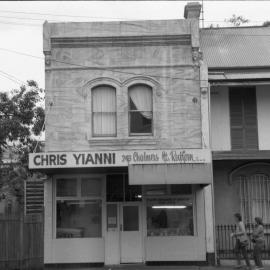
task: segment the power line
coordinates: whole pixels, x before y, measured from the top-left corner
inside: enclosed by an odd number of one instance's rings
[[[7,24],[12,25],[23,26],[27,26],[40,27],[43,25],[41,24],[32,24],[28,23],[30,24],[26,23],[20,23],[12,22],[0,21],[0,24]]]
[[[26,83],[24,82],[18,78],[10,74],[0,70],[0,76],[4,77],[10,80],[11,81],[12,81],[17,84],[21,86],[23,82],[24,85]]]
[[[59,60],[51,58],[53,59],[50,60],[59,63],[66,64],[71,66],[75,66],[85,68],[92,68],[100,70],[105,70],[118,73],[131,75],[140,76],[147,76],[163,78],[174,79],[184,80],[191,81],[203,81],[198,79],[198,80],[190,78],[185,78],[166,76],[158,75],[154,74],[150,74],[144,73],[145,74],[125,71],[119,70],[113,68],[99,67],[94,67],[80,64],[69,62]],[[44,60],[44,57],[40,57],[24,53],[8,49],[4,48],[0,48],[0,50],[8,51],[14,53],[21,55]]]
[[[0,50],[6,51],[17,54],[26,56],[30,57],[44,60],[44,57],[35,56],[30,54],[17,51],[8,49],[6,48],[0,48]]]
[[[0,72],[6,75],[7,76],[9,76],[22,83],[26,83],[25,82],[12,75],[1,70],[0,71]]]
[[[105,19],[116,19],[133,20],[137,20],[134,18],[135,19],[130,18],[116,17],[108,17],[94,16],[76,15],[60,14],[44,13],[32,12],[18,11],[4,10],[0,10],[0,12],[5,13],[5,12],[7,13],[24,14],[42,15],[44,15],[56,17],[62,17],[79,18],[84,18]]]
[[[22,85],[20,83],[10,77],[3,74],[0,74],[0,76],[9,80],[19,85]]]
[[[45,19],[36,18],[22,17],[6,16],[0,15],[0,18],[17,19],[15,20],[30,20],[39,21],[43,21],[44,23]],[[49,21],[58,22],[57,20],[56,20],[51,20]]]

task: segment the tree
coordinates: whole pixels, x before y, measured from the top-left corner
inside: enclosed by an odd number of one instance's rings
[[[270,26],[270,21],[265,21],[262,25],[263,27],[267,27]]]
[[[236,16],[234,13],[231,18],[223,20],[226,21],[224,22],[230,23],[235,27],[239,27],[240,25],[245,24],[249,22],[250,21],[242,16]]]
[[[23,197],[23,181],[32,176],[32,174],[28,169],[28,154],[35,149],[39,151],[35,137],[41,134],[44,128],[44,124],[45,114],[43,106],[44,98],[44,90],[38,87],[38,85],[34,80],[29,80],[26,85],[22,85],[19,89],[15,89],[11,93],[7,92],[1,92],[0,95],[0,166],[2,173],[0,173],[0,199],[6,198],[11,195],[16,196],[21,202]],[[16,163],[3,164],[2,160],[4,151],[12,151],[16,158]]]

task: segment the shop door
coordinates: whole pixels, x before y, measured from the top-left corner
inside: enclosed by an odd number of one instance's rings
[[[138,263],[142,262],[143,253],[142,242],[141,208],[141,204],[137,202],[132,202],[128,203],[122,203],[120,206],[120,259],[121,263]]]

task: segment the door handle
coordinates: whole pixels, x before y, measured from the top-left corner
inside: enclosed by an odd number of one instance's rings
[[[121,223],[120,225],[120,231],[124,230],[123,229],[123,227]]]

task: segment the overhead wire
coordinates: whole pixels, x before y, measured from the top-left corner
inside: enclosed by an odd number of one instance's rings
[[[8,73],[1,70],[0,69],[0,73],[4,73],[3,74],[12,78],[16,80],[21,83],[25,84],[25,82],[14,76]]]
[[[135,18],[131,18],[117,17],[109,17],[95,16],[77,15],[59,14],[46,13],[34,12],[18,11],[4,10],[0,10],[1,13],[6,13],[23,14],[28,14],[39,15],[43,15],[55,17],[63,17],[78,18],[82,18],[105,19],[113,19],[120,20],[118,19],[129,20],[136,20]]]
[[[17,81],[15,80],[10,77],[0,73],[0,76],[9,80],[19,85],[22,85]]]
[[[91,66],[84,65],[70,62],[59,60],[52,58],[49,60],[56,62],[69,65],[74,66],[85,68],[91,68],[101,70],[106,70],[112,72],[126,74],[130,75],[143,76],[147,76],[154,77],[171,79],[175,79],[187,81],[203,81],[199,79],[187,78],[176,77],[157,75],[158,74],[141,73],[137,73],[126,71],[119,70],[112,68],[101,67]],[[0,50],[7,51],[21,55],[44,60],[44,57],[35,56],[30,54],[19,52],[17,51],[4,48],[0,48]]]

